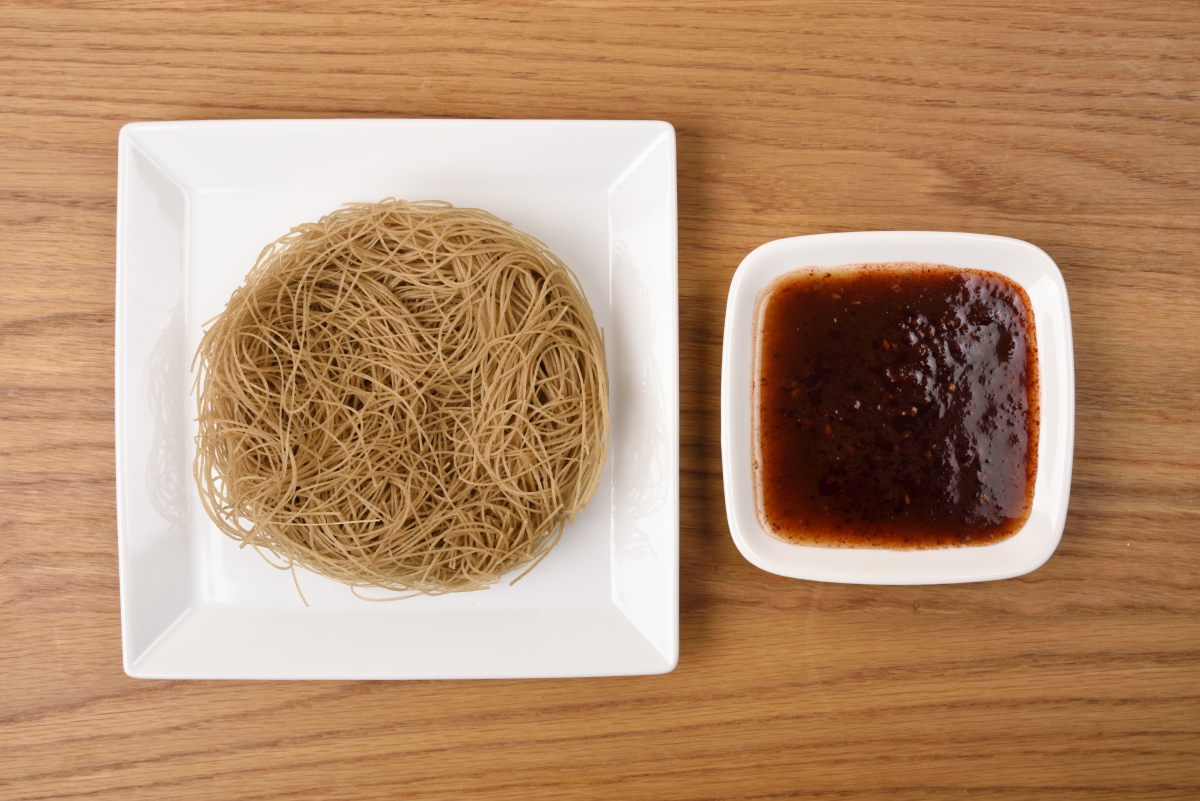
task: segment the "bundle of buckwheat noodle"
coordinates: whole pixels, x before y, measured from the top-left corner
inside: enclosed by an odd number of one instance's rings
[[[265,249],[247,278],[203,335],[195,361],[199,427],[194,471],[204,508],[223,532],[241,543],[279,556],[285,569],[299,565],[351,586],[433,594],[484,588],[516,568],[532,569],[557,542],[565,526],[595,493],[604,463],[608,431],[607,379],[603,341],[587,302],[572,272],[540,242],[488,213],[435,202],[388,201],[350,205],[299,227]]]

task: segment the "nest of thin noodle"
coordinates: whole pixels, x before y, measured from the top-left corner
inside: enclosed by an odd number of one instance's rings
[[[286,568],[299,565],[350,586],[435,594],[484,588],[515,569],[535,567],[594,493],[603,468],[608,431],[607,376],[601,334],[574,274],[540,242],[486,212],[436,202],[387,201],[346,207],[294,230],[265,249],[247,279],[206,331],[195,356],[199,426],[194,470],[204,508],[222,531],[240,543],[275,553]]]

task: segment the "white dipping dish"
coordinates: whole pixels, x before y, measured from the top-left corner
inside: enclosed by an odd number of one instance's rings
[[[387,120],[380,119],[134,123],[123,128],[119,140],[117,214],[116,391],[117,510],[124,668],[134,677],[261,679],[378,679],[550,677],[658,673],[672,670],[678,658],[678,391],[676,166],[674,129],[666,122],[640,121]],[[301,224],[353,201],[374,202],[389,196],[483,208],[542,240],[575,271],[605,337],[610,382],[611,444],[600,488],[543,562],[515,586],[505,582],[484,591],[375,603],[357,599],[345,586],[298,568],[299,583],[311,606],[305,608],[289,573],[272,567],[219,532],[202,510],[191,472],[196,413],[189,367],[205,322],[219,313],[264,246]]]
[[[1065,285],[1055,262],[1041,249],[1021,240],[980,234],[935,232],[859,232],[800,236],[772,241],[750,252],[738,267],[729,289],[723,341],[721,397],[721,439],[725,497],[730,533],[742,556],[761,569],[787,577],[842,583],[905,585],[985,581],[1019,576],[1039,568],[1055,551],[1063,532],[1070,490],[1074,433],[1074,365],[1069,306]],[[1030,297],[1037,346],[1040,425],[1035,485],[1030,515],[1022,528],[1009,538],[989,545],[909,550],[804,545],[782,541],[768,531],[756,509],[753,418],[754,348],[757,335],[756,305],[761,293],[778,277],[808,267],[836,270],[858,263],[920,262],[996,272],[1018,283]]]

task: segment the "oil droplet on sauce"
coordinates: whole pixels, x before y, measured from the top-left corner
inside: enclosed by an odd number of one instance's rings
[[[1028,297],[1020,286],[999,274],[932,264],[893,263],[861,265],[829,271],[802,268],[775,281],[759,298],[755,385],[756,489],[760,515],[776,537],[791,542],[847,547],[923,548],[990,544],[1015,534],[1029,516],[1035,479],[1038,430],[1036,336]]]

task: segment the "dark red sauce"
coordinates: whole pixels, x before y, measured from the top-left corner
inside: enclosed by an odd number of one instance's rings
[[[1028,297],[1018,285],[998,274],[936,265],[903,263],[867,265],[833,271],[802,270],[780,279],[760,298],[756,385],[757,479],[759,510],[769,528],[782,540],[824,545],[907,548],[989,544],[1012,535],[1029,516],[1035,475],[1038,429],[1036,340]]]

